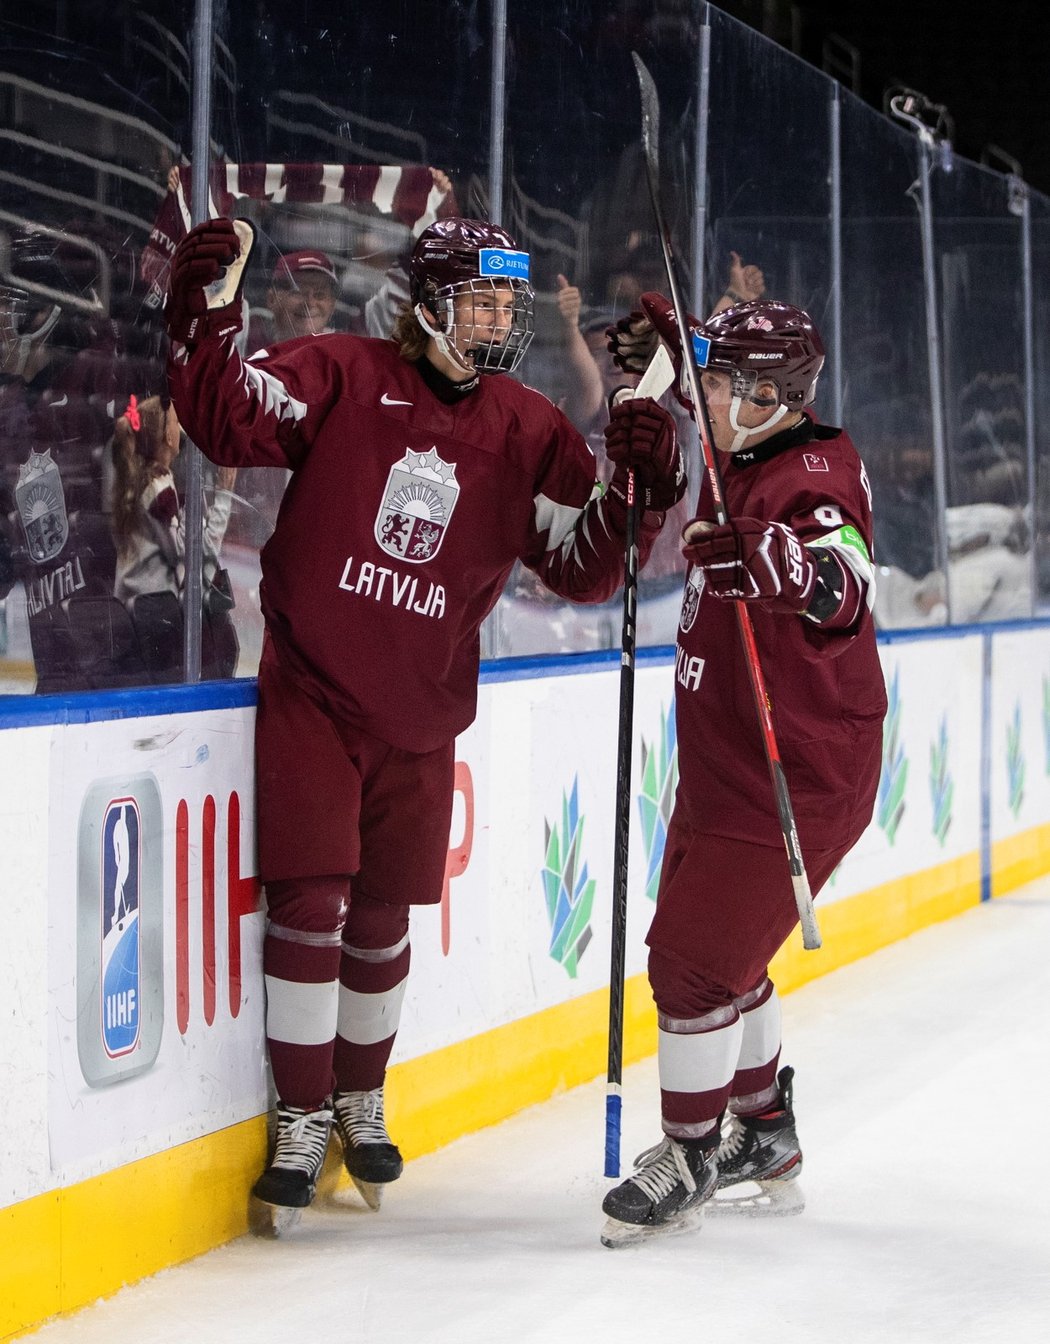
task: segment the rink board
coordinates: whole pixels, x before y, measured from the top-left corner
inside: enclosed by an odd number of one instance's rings
[[[260,969],[263,917],[255,874],[252,781],[253,688],[249,682],[0,705],[0,816],[7,936],[0,946],[0,1339],[246,1231],[246,1192],[263,1159],[268,1104]],[[602,657],[491,670],[480,690],[478,720],[457,744],[457,790],[443,902],[413,915],[413,974],[388,1089],[391,1123],[407,1156],[415,1156],[605,1071],[618,667]],[[1050,629],[1041,624],[885,640],[880,647],[890,696],[882,786],[873,824],[824,889],[817,907],[825,946],[809,954],[793,939],[777,958],[776,979],[786,990],[1050,870]],[[644,973],[644,943],[676,772],[672,659],[668,650],[641,660],[636,689],[625,1055],[629,1062],[655,1049],[655,1022]]]

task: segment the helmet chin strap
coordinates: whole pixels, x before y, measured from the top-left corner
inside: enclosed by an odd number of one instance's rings
[[[456,348],[445,330],[435,326],[430,320],[428,311],[422,302],[416,304],[413,310],[418,322],[428,336],[434,339],[441,354],[462,370],[472,375],[476,375],[477,371],[472,363],[468,363]]]
[[[730,454],[740,451],[745,445],[748,439],[754,435],[765,432],[777,424],[789,412],[789,407],[783,404],[778,405],[776,410],[770,418],[759,426],[748,428],[740,425],[738,419],[738,411],[745,400],[751,400],[735,394],[731,401],[729,413],[729,422],[731,427],[735,432],[735,436],[728,450]]]

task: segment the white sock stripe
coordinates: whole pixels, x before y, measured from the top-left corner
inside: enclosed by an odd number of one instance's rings
[[[750,1113],[769,1108],[779,1101],[779,1090],[775,1083],[760,1092],[731,1098],[729,1109],[733,1114]]]
[[[407,931],[400,941],[391,947],[378,949],[359,948],[350,945],[345,940],[341,942],[341,947],[344,954],[354,959],[370,963],[382,963],[394,960],[398,956],[409,946],[409,935]]]
[[[658,1012],[658,1028],[663,1031],[678,1034],[697,1034],[719,1029],[734,1021],[738,1015],[736,1003],[713,1009],[708,1013],[698,1017],[686,1019],[677,1019]]]
[[[771,984],[767,978],[751,991],[734,999],[734,1005],[742,1012],[747,1011],[758,1000],[766,993],[767,987]]]
[[[738,1066],[740,1070],[760,1068],[771,1063],[780,1049],[782,1033],[781,1009],[779,997],[775,990],[766,1001],[744,1010],[742,1015],[743,1035]]]
[[[311,932],[291,929],[281,925],[270,922],[267,926],[266,932],[268,936],[306,946],[329,947],[340,946],[340,934],[339,930],[328,932]]]
[[[286,1044],[310,1046],[327,1044],[335,1039],[338,1008],[338,980],[315,983],[294,982],[267,975],[265,979],[267,996],[266,1017],[266,1032],[269,1039]]]
[[[663,1119],[662,1124],[663,1132],[674,1139],[699,1139],[712,1132],[717,1122],[713,1120],[691,1123],[679,1123]]]
[[[658,1030],[658,1062],[660,1085],[663,1090],[686,1093],[701,1093],[715,1091],[728,1087],[734,1077],[743,1031],[742,1020],[738,1017],[720,1030],[685,1035]]]
[[[340,1038],[352,1044],[371,1045],[387,1040],[397,1032],[407,978],[389,990],[378,993],[361,993],[339,985],[337,1033]]]

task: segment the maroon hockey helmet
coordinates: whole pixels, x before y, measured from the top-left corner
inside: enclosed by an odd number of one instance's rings
[[[449,217],[432,223],[418,238],[409,263],[410,299],[417,316],[426,331],[437,338],[444,352],[461,364],[466,355],[470,355],[473,369],[486,373],[514,371],[532,339],[534,294],[529,279],[529,253],[519,250],[511,236],[499,226],[485,221]],[[513,313],[508,327],[495,336],[478,334],[476,321],[464,319],[462,304],[457,315],[456,297],[471,293],[476,301],[490,299],[497,286],[514,292]],[[436,329],[425,317],[426,309],[438,320]]]
[[[792,410],[798,410],[814,401],[817,379],[824,362],[824,346],[810,316],[799,308],[777,301],[758,299],[734,306],[708,319],[701,327],[701,332],[711,343],[705,368],[728,373],[736,396],[751,397],[760,381],[773,382],[778,388],[778,403]]]

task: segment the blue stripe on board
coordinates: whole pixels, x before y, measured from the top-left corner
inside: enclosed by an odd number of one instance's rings
[[[81,723],[248,706],[256,704],[256,682],[252,677],[235,680],[204,682],[191,686],[163,686],[88,692],[60,696],[0,695],[0,729],[52,724]],[[613,670],[620,666],[621,652],[618,647],[599,651],[490,660],[481,665],[479,682],[486,684]],[[887,645],[977,635],[985,636],[1007,631],[1050,627],[1050,616],[990,623],[878,632],[878,643]],[[675,650],[673,644],[637,650],[636,667],[671,664]]]
[[[194,685],[142,687],[120,690],[95,691],[65,695],[31,696],[0,696],[0,729],[59,724],[80,724],[119,719],[199,712],[255,705],[257,696],[255,679],[202,682]]]

